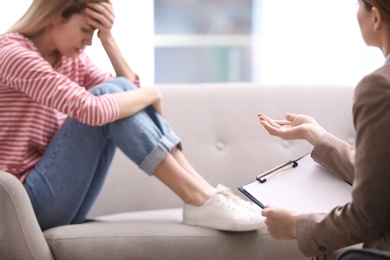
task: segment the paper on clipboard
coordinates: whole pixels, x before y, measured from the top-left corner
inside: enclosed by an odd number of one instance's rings
[[[299,166],[284,170],[263,183],[257,180],[245,185],[239,187],[239,190],[261,207],[267,205],[271,205],[277,207],[289,209],[301,213],[328,212],[337,206],[346,204],[351,201],[351,185],[333,174],[320,165],[313,161],[310,155],[306,155],[297,161]]]

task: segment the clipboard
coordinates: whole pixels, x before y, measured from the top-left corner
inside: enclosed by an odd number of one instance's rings
[[[288,209],[301,213],[327,213],[337,206],[344,205],[352,200],[351,196],[352,186],[317,163],[311,157],[309,153],[297,159],[289,161],[257,176],[256,180],[244,185],[237,187],[241,192],[259,206],[263,209],[267,205]]]

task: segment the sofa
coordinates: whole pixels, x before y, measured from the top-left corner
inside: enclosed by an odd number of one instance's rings
[[[91,259],[95,260],[104,259],[186,259],[246,259],[306,259],[300,252],[296,241],[276,241],[270,238],[265,227],[255,231],[243,232],[226,232],[182,224],[182,201],[171,191],[154,177],[150,177],[143,173],[118,150],[104,186],[86,222],[82,224],[61,226],[42,232],[38,225],[30,202],[24,188],[14,176],[4,172],[0,172],[0,259]],[[182,139],[184,153],[195,168],[213,185],[221,183],[231,188],[234,193],[245,198],[236,188],[255,179],[256,175],[284,162],[298,157],[311,151],[311,147],[307,142],[299,140],[287,141],[269,135],[258,122],[257,113],[262,112],[274,118],[283,119],[285,112],[302,113],[311,115],[330,132],[349,143],[354,144],[355,134],[351,115],[354,88],[346,86],[273,85],[260,85],[252,83],[199,83],[195,84],[166,84],[160,85],[163,97],[164,115]]]

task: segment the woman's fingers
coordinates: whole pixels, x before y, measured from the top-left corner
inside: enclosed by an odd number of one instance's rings
[[[91,25],[92,26],[100,30],[109,30],[112,28],[114,21],[115,17],[111,4],[107,3],[90,3],[87,5],[86,12],[87,14],[90,19],[88,20]]]

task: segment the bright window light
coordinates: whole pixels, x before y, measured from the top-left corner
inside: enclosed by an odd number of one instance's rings
[[[383,55],[377,50],[366,46],[361,38],[356,16],[357,8],[356,1],[350,0],[346,1],[334,0],[262,0],[262,13],[259,13],[261,25],[259,29],[260,39],[257,43],[259,49],[257,58],[260,62],[259,68],[255,68],[260,75],[260,82],[264,84],[326,84],[349,85],[355,86],[361,77],[382,65],[384,61]]]
[[[228,42],[234,40],[235,44],[247,44],[251,49],[251,56],[246,60],[239,62],[235,65],[227,63],[237,60],[239,56],[230,54],[229,59],[220,56],[220,65],[212,60],[214,73],[221,73],[220,69],[228,67],[229,80],[239,79],[238,70],[250,73],[249,79],[253,82],[264,84],[307,84],[311,85],[326,84],[355,86],[361,78],[382,65],[384,61],[384,57],[378,49],[366,46],[361,37],[356,18],[357,7],[356,0],[252,0],[252,33],[227,36]],[[203,45],[210,44],[210,48],[226,39],[225,35],[206,35],[197,34],[167,35],[155,34],[154,23],[154,0],[131,1],[127,0],[111,0],[116,16],[113,33],[126,59],[135,72],[140,76],[143,84],[154,84],[158,70],[164,66],[155,66],[155,58],[162,57],[155,54],[158,47],[165,46],[172,48],[172,52],[165,54],[164,58],[170,63],[177,61],[185,62],[185,60],[167,56],[175,53],[174,48],[181,48],[180,44],[188,45],[188,39],[203,48],[209,48]],[[24,12],[33,0],[9,1],[6,7],[0,9],[0,33],[6,31]],[[96,63],[103,69],[113,72],[111,65],[96,36],[92,47],[87,48],[87,52]],[[228,52],[221,52],[220,55],[228,55]],[[241,67],[244,62],[249,64]]]

